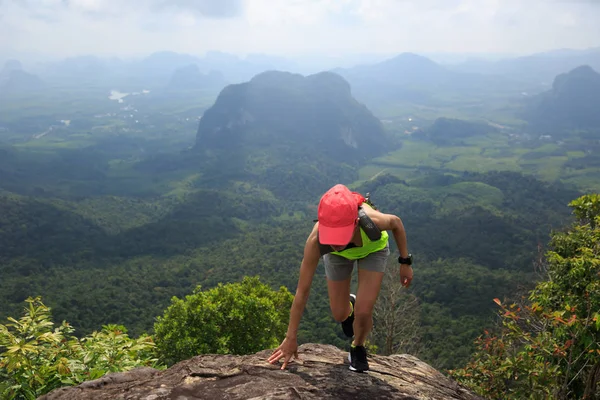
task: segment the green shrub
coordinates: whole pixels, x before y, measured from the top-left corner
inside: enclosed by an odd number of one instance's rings
[[[552,250],[547,253],[547,279],[538,283],[530,293],[527,303],[521,306],[516,304],[506,305],[496,298],[496,303],[501,307],[500,316],[502,323],[496,335],[487,331],[477,341],[478,350],[465,368],[450,371],[454,378],[480,394],[493,399],[597,399],[600,391],[600,195],[586,195],[570,203],[578,220],[569,231],[553,233],[551,241]]]
[[[43,304],[40,297],[26,299],[27,305],[24,316],[17,320],[11,317],[6,325],[0,325],[0,398],[5,399],[34,399],[59,387],[78,384],[84,381],[98,378],[109,372],[125,371],[140,366],[156,366],[156,360],[153,355],[154,345],[150,336],[142,336],[137,339],[129,338],[124,327],[116,325],[107,325],[100,331],[80,339],[72,335],[75,329],[65,322],[55,328],[51,320],[50,309]]]
[[[289,312],[293,298],[292,294],[283,285],[278,291],[274,291],[268,286],[260,282],[258,277],[245,277],[241,283],[221,284],[207,291],[202,291],[199,285],[193,293],[184,299],[174,298],[162,317],[158,317],[154,326],[157,351],[161,359],[170,365],[176,362],[201,354],[248,354],[276,346],[285,335],[289,318]]]

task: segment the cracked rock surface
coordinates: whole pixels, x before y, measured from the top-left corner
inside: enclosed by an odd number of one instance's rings
[[[370,371],[366,373],[355,373],[348,369],[347,352],[330,345],[304,344],[299,347],[299,359],[289,364],[286,370],[279,370],[281,365],[272,365],[266,362],[272,351],[265,350],[255,354],[243,356],[225,355],[201,355],[178,363],[166,370],[161,371],[150,368],[140,368],[123,373],[108,374],[100,379],[85,382],[77,386],[57,389],[38,399],[43,400],[127,400],[132,399],[149,400],[170,399],[174,400],[217,399],[231,400],[326,399],[355,399],[359,400],[400,399],[446,399],[483,400],[415,357],[409,355],[369,356]]]

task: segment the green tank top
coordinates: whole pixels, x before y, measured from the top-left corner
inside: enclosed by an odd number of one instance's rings
[[[370,254],[381,250],[385,248],[388,243],[389,236],[386,230],[382,230],[380,239],[372,242],[362,228],[360,228],[361,237],[363,245],[359,247],[353,247],[343,250],[339,252],[334,251],[329,253],[338,255],[350,260],[354,260],[363,258]]]

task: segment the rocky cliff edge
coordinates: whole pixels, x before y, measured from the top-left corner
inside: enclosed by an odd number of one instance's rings
[[[150,368],[140,368],[123,373],[109,374],[99,379],[82,383],[78,386],[61,388],[39,398],[42,400],[135,399],[152,400],[171,399],[175,400],[218,399],[236,400],[241,399],[263,400],[294,399],[369,399],[448,399],[477,400],[481,399],[417,358],[409,355],[369,356],[370,371],[366,373],[355,373],[348,369],[347,353],[331,345],[305,344],[299,347],[299,359],[289,364],[287,370],[280,370],[280,365],[271,365],[266,361],[273,350],[265,350],[255,354],[243,356],[225,355],[202,355],[180,362],[165,370],[160,371]]]

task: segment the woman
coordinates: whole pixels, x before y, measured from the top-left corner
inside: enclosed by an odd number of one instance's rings
[[[298,358],[297,332],[301,317],[307,302],[313,277],[320,258],[324,260],[331,309],[334,319],[341,323],[344,335],[354,338],[349,356],[350,370],[363,373],[369,369],[366,350],[364,346],[366,339],[372,328],[372,312],[380,290],[387,260],[390,253],[387,231],[391,231],[399,249],[400,277],[403,286],[408,287],[413,279],[412,258],[408,252],[406,234],[402,221],[398,216],[379,212],[368,205],[360,194],[350,191],[345,185],[337,184],[327,191],[320,199],[318,210],[318,219],[306,241],[296,293],[290,312],[290,319],[286,336],[281,345],[274,350],[268,361],[273,364],[284,358],[281,369],[285,369],[292,356]],[[358,290],[356,295],[350,293],[351,273],[356,262],[358,266]]]

